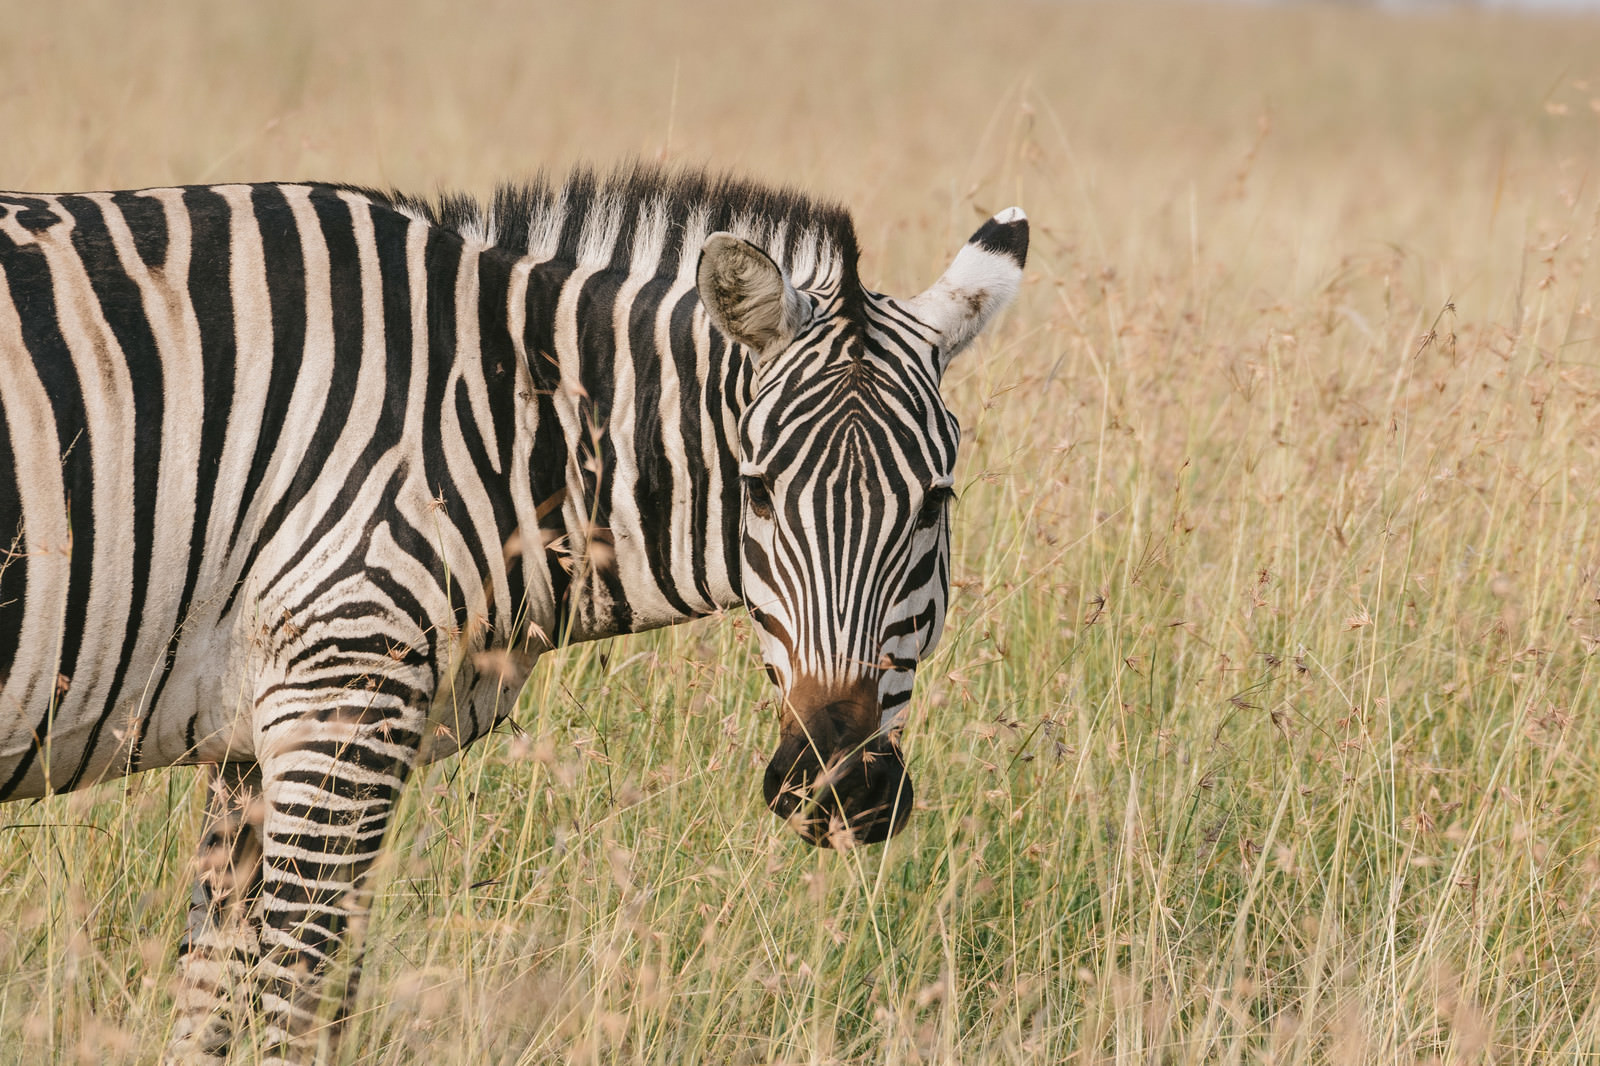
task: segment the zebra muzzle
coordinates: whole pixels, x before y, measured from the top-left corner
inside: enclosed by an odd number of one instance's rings
[[[862,743],[839,745],[825,751],[815,735],[786,732],[766,771],[762,786],[768,807],[811,845],[840,848],[882,842],[902,829],[909,817],[914,797],[911,781],[895,741],[882,734],[875,734]]]

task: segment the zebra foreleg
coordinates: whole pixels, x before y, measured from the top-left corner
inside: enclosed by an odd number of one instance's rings
[[[186,933],[178,949],[177,1019],[166,1062],[177,1064],[221,1064],[227,1056],[238,1022],[248,1009],[248,988],[259,953],[259,917],[256,908],[261,876],[263,810],[260,768],[254,764],[229,763],[210,769],[208,799],[203,833],[195,861],[196,873]]]
[[[279,717],[272,729],[274,741],[262,757],[264,789],[264,854],[260,898],[262,955],[256,970],[261,1042],[266,1063],[305,1063],[330,1055],[359,974],[359,954],[370,897],[367,875],[383,842],[395,802],[416,760],[426,714],[413,703],[382,691],[345,692],[359,703],[320,709],[293,722]]]

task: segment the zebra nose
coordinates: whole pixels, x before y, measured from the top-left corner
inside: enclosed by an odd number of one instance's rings
[[[764,774],[763,791],[768,807],[781,818],[790,818],[810,794],[812,784],[823,767],[824,761],[832,756],[836,746],[833,731],[824,716],[815,729],[786,731]]]
[[[768,807],[812,845],[836,847],[880,842],[902,830],[913,805],[913,789],[896,744],[879,733],[862,742],[840,745],[830,736],[826,747],[817,744],[819,728],[810,736],[787,732],[764,773],[763,790]]]

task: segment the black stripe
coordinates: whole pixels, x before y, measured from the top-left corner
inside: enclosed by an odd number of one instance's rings
[[[113,193],[113,201],[121,211],[142,260],[153,269],[165,270],[170,250],[170,237],[166,204],[154,198],[134,193]],[[170,677],[198,572],[193,530],[192,526],[185,584],[172,615],[177,622],[167,640],[158,672],[151,685],[145,710],[138,723],[137,733],[129,753],[129,772],[140,771],[144,744],[155,717],[154,712]],[[193,749],[195,721],[192,715],[185,730],[189,749]],[[205,544],[202,536],[198,543]],[[186,210],[181,206],[173,210]]]
[[[323,803],[302,803],[279,800],[270,804],[274,810],[294,819],[342,828],[360,836],[373,832],[382,832],[390,814],[388,807],[381,804],[374,804],[366,808],[359,808],[355,811],[333,808]],[[357,813],[357,817],[352,821],[351,813]],[[369,827],[369,822],[377,825]]]
[[[77,788],[92,762],[101,733],[116,706],[135,650],[148,589],[160,471],[164,376],[159,350],[149,323],[138,286],[124,271],[99,204],[82,197],[63,197],[60,205],[75,218],[72,241],[100,307],[120,351],[106,354],[111,359],[120,356],[127,368],[133,397],[134,440],[132,485],[128,487],[133,509],[133,556],[116,564],[125,565],[129,591],[128,611],[122,621],[122,646],[101,711],[85,739],[79,765],[61,789],[66,792]]]
[[[443,448],[442,412],[447,401],[445,392],[457,348],[456,292],[463,251],[462,240],[453,234],[431,229],[424,250],[424,261],[428,335],[427,346],[429,365],[422,416],[424,475],[428,490],[443,500],[446,517],[462,531],[471,527],[460,523],[467,515],[449,472]],[[448,587],[456,627],[466,625],[467,605],[459,582],[451,581]]]
[[[742,506],[740,501],[739,448],[736,429],[730,436],[719,418],[713,423],[714,449],[723,495],[720,551],[726,562],[732,592],[737,596],[741,594],[739,545],[742,538]],[[737,346],[718,344],[713,330],[709,380],[720,384],[713,409],[719,412],[742,408],[753,387],[754,361]],[[707,536],[695,546],[697,559],[716,549],[710,542],[711,530],[704,526]],[[694,455],[703,446],[695,442]],[[719,374],[719,349],[722,361]]]
[[[492,251],[479,256],[479,333],[482,368],[497,448],[498,478],[486,463],[478,468],[483,471],[482,484],[490,499],[496,521],[498,544],[484,546],[486,550],[501,550],[519,526],[508,478],[513,470],[517,397],[515,388],[517,355],[508,325],[510,279],[515,260]],[[510,609],[516,613],[522,602],[523,589],[520,567],[509,567],[507,576],[511,586]],[[476,437],[476,421],[471,423]]]
[[[528,402],[537,404],[535,429],[531,443],[529,473],[531,498],[536,508],[549,505],[536,530],[524,531],[524,553],[544,551],[553,597],[557,632],[550,636],[558,643],[564,643],[571,623],[571,579],[555,553],[544,546],[566,534],[561,508],[553,503],[566,489],[566,461],[568,445],[559,423],[554,398],[561,385],[554,335],[554,319],[561,291],[571,271],[571,266],[549,261],[531,270],[526,296],[525,348],[534,395]]]
[[[482,482],[494,509],[499,543],[489,547],[500,550],[506,569],[506,600],[512,617],[505,619],[495,618],[495,601],[490,602],[491,625],[516,641],[514,630],[526,613],[526,579],[521,559],[505,557],[506,545],[521,527],[511,490],[510,476],[515,468],[516,414],[525,399],[517,395],[517,347],[510,331],[511,276],[517,260],[504,254],[491,252],[480,255],[480,334],[485,379],[498,448],[500,477],[485,477]],[[524,543],[523,550],[528,551],[532,546]]]
[[[624,275],[613,271],[599,271],[586,279],[578,295],[576,308],[581,392],[579,398],[579,467],[584,487],[586,518],[596,529],[609,530],[612,492],[615,484],[616,455],[610,429],[615,380],[616,333],[614,326],[614,308]],[[606,589],[612,612],[610,629],[615,632],[629,632],[632,628],[632,612],[616,566],[592,566],[588,580],[600,582]]]
[[[670,313],[669,333],[679,384],[679,416],[683,446],[691,457],[698,456],[702,447],[702,388],[694,331],[694,313],[699,304],[698,293],[691,289],[683,295]],[[692,540],[691,558],[694,583],[700,598],[710,601],[712,596],[705,562],[708,532],[709,475],[705,464],[690,462],[691,487],[690,496],[692,512],[688,526]],[[714,369],[728,346],[717,329],[710,331],[711,365]],[[735,462],[733,480],[724,482],[725,490],[736,499],[738,491],[737,466]],[[736,529],[732,542],[736,547],[729,560],[737,560],[738,533]],[[730,577],[737,573],[737,565],[730,561]],[[736,503],[731,509],[736,520],[740,508]]]
[[[319,770],[303,769],[285,771],[277,779],[285,782],[309,786],[344,800],[371,803],[391,803],[397,796],[396,787],[384,781],[367,779],[358,780]],[[402,765],[392,768],[392,775],[403,783],[409,768]]]
[[[498,552],[516,524],[513,516],[506,525],[500,522],[499,507],[495,508],[501,544],[487,545],[482,543],[463,491],[458,487],[447,466],[440,464],[437,482],[429,482],[445,504],[444,511],[450,523],[461,535],[471,555],[475,573],[482,576],[489,573],[489,552]],[[461,443],[466,449],[473,470],[479,473],[477,481],[493,499],[495,495],[486,444],[478,432],[466,381],[458,380],[453,391],[453,399]],[[495,616],[493,601],[488,604],[491,626],[506,623]],[[451,581],[452,588],[459,586],[459,582]],[[507,500],[503,503],[509,509],[511,504]]]
[[[279,754],[298,753],[316,754],[338,762],[342,772],[354,769],[380,774],[392,773],[396,765],[395,756],[368,748],[359,738],[341,738],[322,738],[291,741],[276,749]],[[385,742],[415,750],[421,745],[421,735],[412,730],[391,726],[384,737]]]
[[[157,198],[135,192],[115,192],[110,199],[127,223],[137,252],[144,264],[151,269],[163,269],[168,258],[169,242],[165,205]]]
[[[659,533],[672,530],[674,474],[666,443],[662,438],[661,386],[662,354],[656,350],[656,325],[661,305],[674,280],[670,277],[656,277],[639,289],[629,310],[628,336],[634,374],[634,461],[637,472],[635,499],[639,514],[648,569],[662,595],[674,611],[686,617],[696,613],[681,596],[672,575],[669,538]]]
[[[0,693],[4,690],[20,641],[25,612],[24,608],[27,586],[27,545],[20,489],[21,472],[18,468],[3,400],[0,400]]]
[[[314,187],[309,198],[316,215],[319,233],[327,250],[333,343],[332,372],[323,409],[290,495],[296,502],[317,483],[326,466],[333,462],[339,438],[351,414],[363,364],[364,304],[359,250],[351,208],[335,191]],[[349,498],[341,492],[341,504]]]
[[[226,201],[209,188],[186,188],[182,197],[191,227],[191,250],[187,289],[200,333],[203,388],[203,417],[199,451],[196,456],[197,486],[184,589],[180,598],[178,618],[186,621],[203,558],[228,420],[232,406],[236,352],[231,291],[227,281],[231,276],[231,211]]]
[[[270,851],[264,858],[265,870],[290,875],[294,880],[281,880],[268,876],[273,885],[270,894],[274,901],[316,906],[331,906],[343,910],[339,905],[341,897],[347,894],[354,879],[376,855],[377,848],[375,843],[372,848],[356,851],[328,852],[319,860]],[[284,844],[314,852],[307,844],[319,838],[296,835],[288,838]],[[313,888],[307,883],[312,881],[335,882],[335,886]],[[310,929],[295,929],[303,945],[313,942],[304,935]],[[324,916],[312,916],[312,922],[324,917],[336,922],[342,921],[337,913]],[[265,916],[270,920],[278,912],[268,909]]]
[[[267,392],[261,415],[255,450],[241,490],[234,526],[229,539],[230,550],[236,548],[242,527],[279,441],[304,356],[306,328],[306,277],[303,247],[291,206],[279,186],[261,185],[251,189],[252,210],[261,245],[271,325],[273,353]]]
[[[80,649],[87,609],[94,541],[93,475],[85,410],[69,348],[60,331],[53,282],[42,250],[35,244],[18,246],[0,231],[0,268],[19,314],[23,342],[50,403],[55,420],[72,542],[66,610],[61,637],[60,672],[71,678]],[[53,697],[33,728],[31,746],[22,754],[11,777],[0,785],[0,799],[14,791],[27,774],[45,738],[56,701]],[[19,198],[11,202],[24,204],[23,210],[12,209],[17,220],[31,230],[41,229],[58,219],[43,202]]]
[[[445,572],[444,562],[439,556],[434,542],[423,532],[407,522],[396,512],[374,526],[383,525],[398,548],[411,557],[430,574],[441,575]],[[385,594],[402,617],[420,621],[429,619],[429,615],[414,591],[387,570],[374,567],[365,572],[366,579],[375,588]],[[440,642],[447,636],[431,626],[425,632],[427,661],[437,670]],[[453,593],[452,605],[457,609],[457,624],[464,623],[465,604],[459,601],[459,593]],[[396,488],[404,474],[398,471],[390,489]]]
[[[904,584],[905,589],[912,591],[919,590],[927,586],[933,579],[939,555],[939,551],[935,550],[926,553],[918,559],[906,577]]]

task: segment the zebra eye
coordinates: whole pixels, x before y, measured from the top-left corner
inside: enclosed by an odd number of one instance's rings
[[[774,516],[774,510],[768,489],[764,481],[759,477],[747,476],[743,478],[746,496],[751,511],[759,518],[770,521]]]
[[[919,530],[935,526],[943,515],[948,504],[957,497],[953,489],[947,486],[939,486],[930,490],[924,498],[916,523]]]

